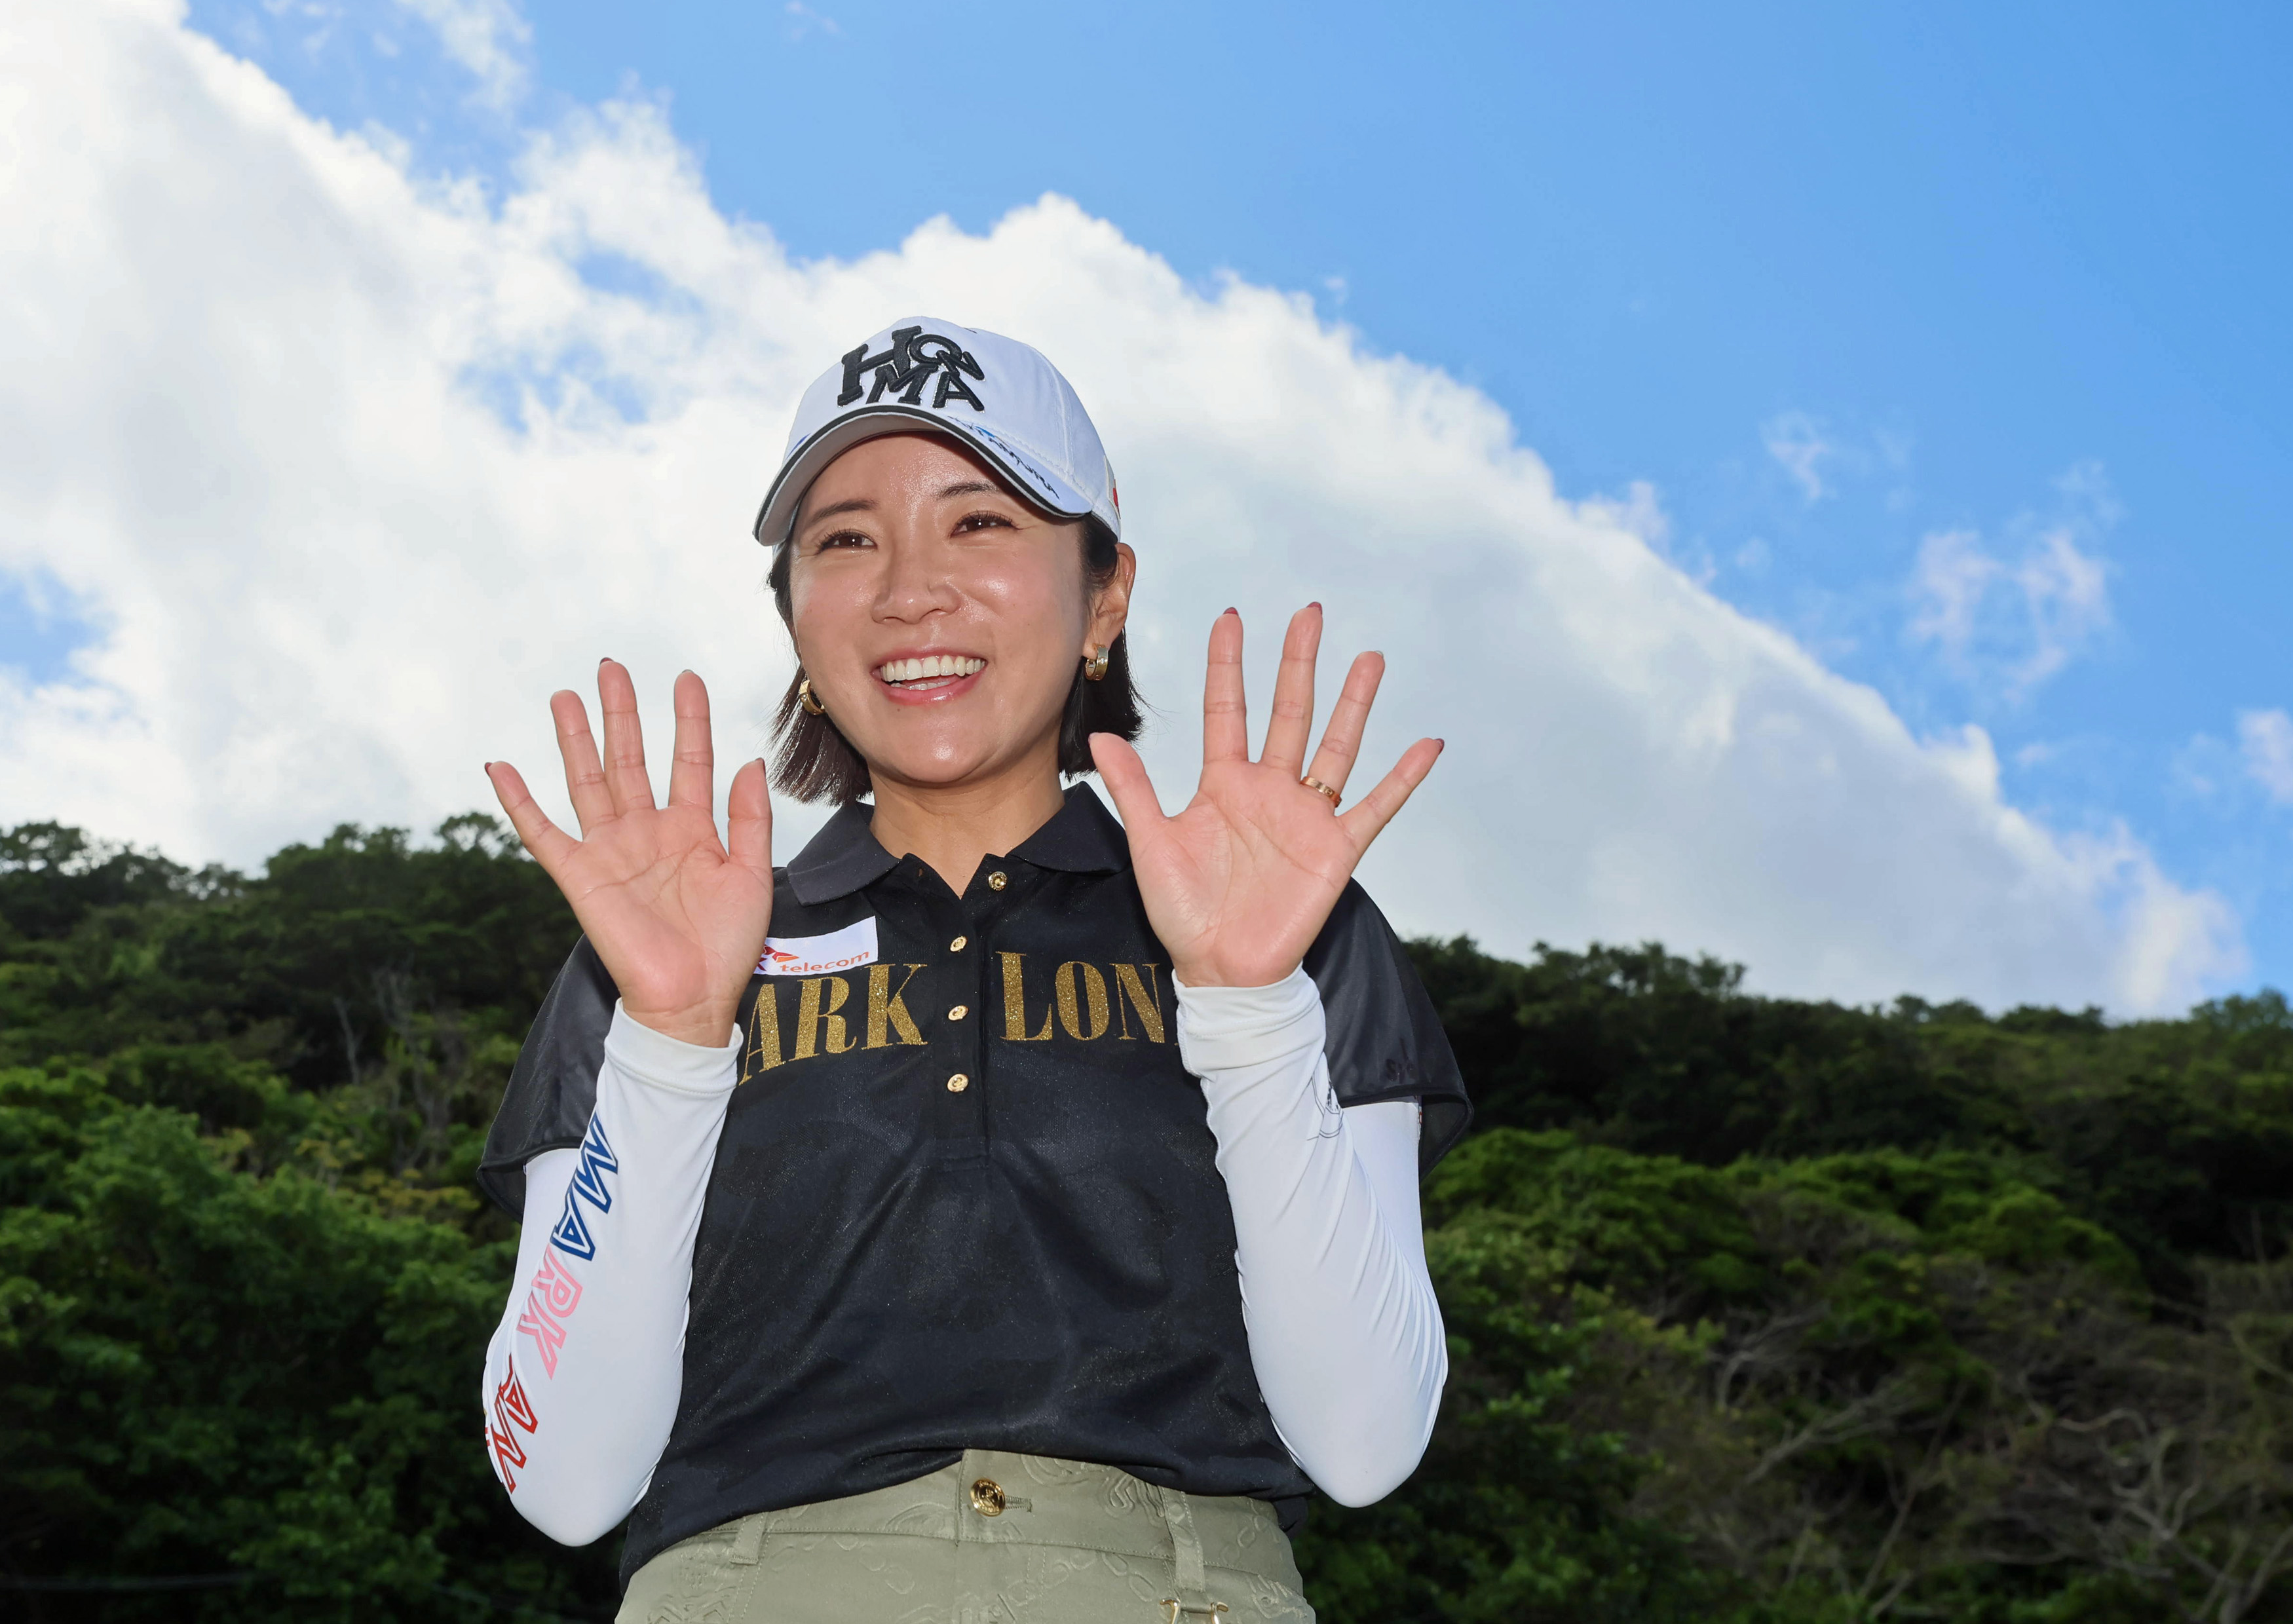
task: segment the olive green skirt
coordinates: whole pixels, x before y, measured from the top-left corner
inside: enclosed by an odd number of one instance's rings
[[[976,1450],[955,1465],[903,1484],[849,1498],[745,1516],[669,1547],[634,1575],[616,1624],[1179,1624],[1313,1623],[1289,1544],[1268,1503],[1244,1497],[1198,1497],[1158,1488],[1111,1466]]]

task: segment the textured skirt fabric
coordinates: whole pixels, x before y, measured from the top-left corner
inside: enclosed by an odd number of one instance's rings
[[[1289,1544],[1268,1503],[1251,1499],[1196,1497],[1158,1488],[1111,1466],[976,1450],[958,1464],[903,1484],[850,1498],[746,1516],[669,1547],[635,1574],[615,1624],[1313,1624]]]

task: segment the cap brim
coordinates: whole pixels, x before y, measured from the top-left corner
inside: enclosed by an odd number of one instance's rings
[[[785,462],[760,508],[753,533],[761,545],[775,545],[787,539],[805,493],[822,471],[842,453],[866,440],[895,433],[930,433],[955,440],[989,463],[1022,497],[1056,519],[1073,521],[1088,517],[1093,511],[1091,500],[1040,466],[1022,448],[945,414],[890,402],[850,412],[825,426]]]

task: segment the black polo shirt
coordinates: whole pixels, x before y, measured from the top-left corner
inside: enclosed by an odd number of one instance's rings
[[[1056,816],[1007,856],[986,858],[960,897],[919,859],[893,857],[872,837],[869,806],[845,807],[775,878],[772,934],[798,974],[754,975],[739,1012],[746,1044],[708,1188],[695,1251],[680,1407],[662,1457],[628,1524],[623,1579],[669,1544],[745,1514],[861,1493],[936,1471],[978,1447],[1113,1464],[1163,1487],[1277,1500],[1293,1523],[1311,1486],[1281,1444],[1255,1381],[1242,1317],[1232,1219],[1200,1087],[1179,1062],[1169,958],[1147,923],[1122,828],[1087,785],[1076,785]],[[1465,1129],[1471,1109],[1450,1048],[1406,953],[1365,892],[1350,885],[1305,962],[1325,1002],[1332,1086],[1344,1104],[1417,1095],[1425,1102],[1421,1160],[1429,1167]],[[617,990],[586,941],[563,970],[528,1038],[488,1141],[479,1179],[494,1200],[522,1216],[524,1162],[582,1138]]]

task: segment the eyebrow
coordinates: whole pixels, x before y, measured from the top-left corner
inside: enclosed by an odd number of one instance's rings
[[[805,528],[823,519],[855,512],[873,512],[878,505],[871,497],[852,498],[832,504],[804,515],[801,522]],[[991,481],[972,480],[952,483],[943,487],[936,493],[936,498],[943,500],[963,496],[1008,494],[1001,486]]]
[[[855,497],[825,506],[803,516],[802,522],[806,527],[822,519],[854,512],[873,511],[876,505],[871,497]]]

